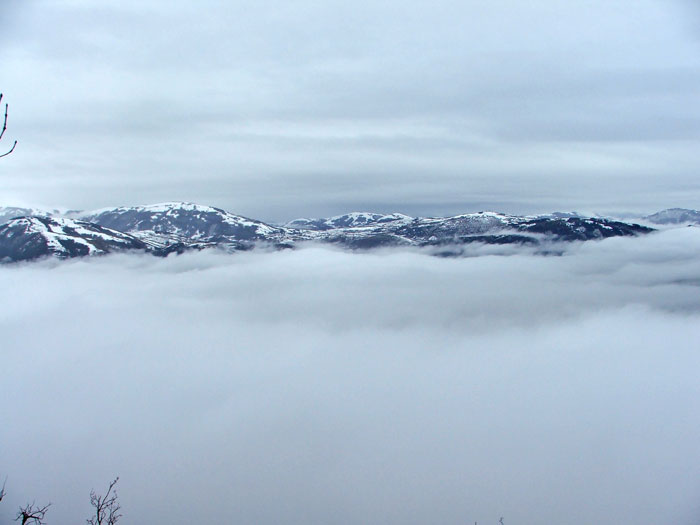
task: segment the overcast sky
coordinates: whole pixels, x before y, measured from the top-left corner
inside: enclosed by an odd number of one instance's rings
[[[670,206],[700,207],[700,9],[686,0],[488,0],[282,1],[4,0],[0,15],[0,87],[10,105],[9,129],[2,146],[19,139],[17,152],[0,163],[0,204],[85,208],[175,200],[195,201],[266,220],[329,215],[357,209],[437,215],[485,209],[513,212],[577,209],[584,212],[651,211]]]

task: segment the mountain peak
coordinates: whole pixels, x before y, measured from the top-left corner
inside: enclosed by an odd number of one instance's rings
[[[669,208],[645,217],[644,219],[654,224],[664,225],[677,224],[700,224],[700,211],[682,208]]]
[[[142,238],[149,235],[170,236],[175,242],[183,239],[213,242],[240,241],[255,241],[266,240],[273,236],[282,234],[282,230],[258,221],[229,213],[219,208],[186,202],[165,202],[149,205],[130,207],[107,208],[86,214],[82,218],[98,224],[121,231],[136,233]]]

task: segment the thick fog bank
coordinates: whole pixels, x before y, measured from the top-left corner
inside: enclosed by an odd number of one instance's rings
[[[19,503],[52,501],[49,523],[77,523],[89,515],[89,489],[102,489],[117,474],[125,524],[241,523],[340,524],[369,523],[497,523],[502,515],[506,524],[696,524],[700,512],[700,228],[682,228],[642,237],[571,245],[562,257],[519,255],[442,259],[411,252],[351,253],[315,248],[297,251],[227,255],[205,252],[164,259],[135,255],[0,267],[2,359],[0,374],[0,477],[8,476],[6,498],[0,504],[0,523],[11,519]]]

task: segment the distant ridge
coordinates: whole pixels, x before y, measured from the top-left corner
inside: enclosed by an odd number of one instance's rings
[[[352,249],[368,249],[397,246],[429,248],[437,255],[460,255],[468,244],[519,244],[542,248],[546,253],[552,243],[594,240],[617,236],[632,236],[648,233],[654,229],[642,225],[597,217],[585,217],[573,212],[534,216],[519,216],[490,212],[469,213],[448,217],[412,217],[398,213],[388,214],[357,212],[320,219],[297,219],[280,227],[230,213],[219,208],[184,202],[167,202],[153,205],[110,208],[81,213],[71,212],[72,216],[78,215],[79,219],[52,216],[47,212],[17,208],[0,208],[0,218],[30,210],[30,216],[15,218],[0,226],[0,258],[5,261],[18,261],[50,256],[65,258],[133,250],[162,255],[194,249],[216,248],[232,252],[263,246],[273,249],[292,248],[300,244],[325,243]]]
[[[687,224],[700,224],[700,211],[691,209],[677,208],[671,208],[653,214],[648,216],[644,217],[645,220],[654,224],[664,225]]]

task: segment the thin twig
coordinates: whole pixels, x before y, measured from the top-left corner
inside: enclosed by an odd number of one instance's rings
[[[21,521],[21,525],[25,525],[31,522],[32,525],[43,525],[45,516],[49,507],[51,506],[51,502],[43,507],[34,507],[35,503],[31,503],[20,509],[14,521]]]
[[[5,110],[2,130],[0,130],[0,141],[2,138],[7,128],[8,114],[8,110],[9,106],[6,102],[5,106]],[[16,139],[14,143],[10,150],[3,154],[0,154],[0,158],[4,157],[12,153],[17,145]],[[0,103],[2,100],[4,94],[0,93]]]
[[[0,132],[0,140],[1,140],[7,128],[8,112],[9,106],[10,105],[6,103],[4,119],[3,127],[1,131]]]
[[[15,140],[13,145],[11,149],[7,152],[3,154],[0,154],[0,158],[4,157],[11,154],[14,150],[17,144],[17,141]]]

